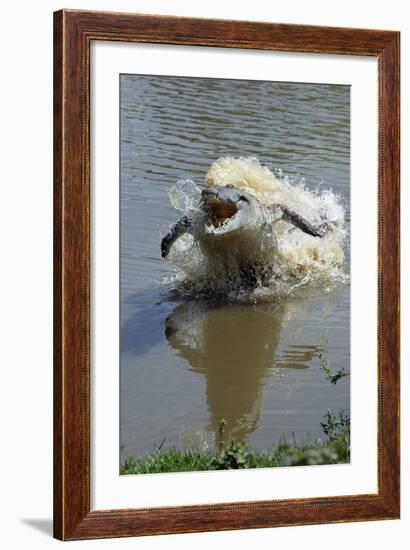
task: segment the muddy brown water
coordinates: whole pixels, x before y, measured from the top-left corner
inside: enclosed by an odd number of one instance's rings
[[[341,196],[349,221],[350,127],[350,92],[348,86],[122,75],[120,83],[121,161],[121,232],[120,255],[121,284],[120,371],[120,460],[146,454],[162,443],[162,448],[199,446],[212,448],[217,440],[220,420],[226,420],[224,438],[245,441],[258,450],[268,449],[280,441],[304,440],[322,436],[320,422],[327,409],[349,411],[350,377],[343,378],[335,385],[329,383],[321,363],[327,360],[333,370],[350,367],[350,291],[348,283],[329,289],[310,289],[277,303],[258,305],[226,304],[213,301],[183,300],[173,297],[171,288],[161,282],[172,272],[171,265],[160,256],[160,238],[179,215],[170,203],[167,192],[178,180],[188,178],[201,184],[211,163],[222,156],[255,156],[264,164],[298,180],[303,177],[307,188],[331,189]],[[349,272],[349,251],[347,243],[346,268]]]

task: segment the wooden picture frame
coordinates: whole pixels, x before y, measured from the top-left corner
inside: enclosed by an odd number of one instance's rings
[[[399,42],[399,32],[249,22],[166,17],[144,15],[65,10],[54,13],[54,429],[54,537],[67,540],[220,530],[390,519],[398,518],[400,509],[399,442]],[[379,154],[378,161],[378,494],[295,499],[139,509],[90,510],[90,138],[90,46],[93,40],[118,41],[330,54],[377,57],[378,67]]]

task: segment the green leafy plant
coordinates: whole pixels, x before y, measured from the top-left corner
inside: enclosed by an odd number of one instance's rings
[[[329,446],[337,452],[342,461],[346,462],[350,460],[350,416],[342,411],[339,411],[338,415],[335,415],[328,409],[321,424],[322,429],[324,433],[328,438],[329,442]]]
[[[329,363],[320,353],[319,357],[321,364],[322,369],[325,373],[328,380],[334,385],[341,379],[350,375],[350,372],[345,370],[344,368],[333,371],[330,367]]]
[[[334,415],[330,409],[328,409],[325,414],[322,422],[321,423],[321,427],[325,435],[331,440],[341,437],[350,438],[350,416],[344,413],[344,411],[339,411],[338,416]]]
[[[226,420],[223,418],[222,418],[219,423],[219,431],[218,429],[219,437],[219,443],[218,448],[219,446],[219,451],[222,452],[224,446],[223,439],[224,430],[226,425]]]
[[[237,469],[247,468],[252,467],[252,453],[248,452],[247,448],[244,444],[231,441],[230,445],[226,447],[213,458],[210,465],[216,470]]]
[[[324,464],[334,464],[339,462],[339,456],[336,450],[330,447],[325,446],[314,448],[310,448],[304,449],[289,445],[280,447],[279,451],[282,455],[281,464],[283,466],[317,465]]]

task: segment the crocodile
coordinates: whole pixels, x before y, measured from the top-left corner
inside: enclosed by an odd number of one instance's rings
[[[282,204],[264,204],[255,194],[230,184],[222,186],[214,185],[205,187],[201,193],[200,208],[191,215],[184,215],[174,224],[163,238],[161,244],[161,257],[166,258],[175,242],[185,233],[191,234],[208,260],[214,260],[227,267],[234,265],[246,272],[258,270],[258,267],[266,266],[267,259],[272,260],[277,252],[277,241],[274,228],[275,223],[280,220],[284,220],[310,236],[317,238],[323,237],[323,226],[315,227],[309,222],[293,210]]]

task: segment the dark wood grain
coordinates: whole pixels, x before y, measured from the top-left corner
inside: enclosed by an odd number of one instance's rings
[[[54,450],[53,462],[54,471],[53,512],[54,520],[54,535],[59,538],[63,538],[63,497],[64,493],[62,484],[63,472],[62,462],[63,452],[62,420],[63,408],[62,394],[63,390],[62,380],[63,366],[62,358],[63,338],[62,309],[62,289],[63,283],[62,258],[63,236],[62,211],[62,170],[63,166],[62,147],[63,142],[62,135],[62,108],[63,104],[62,89],[62,11],[54,15],[54,64],[53,68],[54,96],[54,216],[53,224],[54,234],[54,297],[53,301],[54,317],[53,337],[54,371],[53,376],[54,410],[53,426],[54,440],[53,444]]]
[[[264,527],[398,518],[400,505],[399,447],[399,112],[399,32],[200,19],[64,10],[54,14],[54,348],[54,536],[63,540]],[[378,61],[379,95],[378,246],[379,275],[378,290],[378,494],[303,499],[142,509],[90,511],[89,469],[90,465],[90,393],[89,389],[90,361],[89,323],[90,315],[89,282],[90,251],[89,247],[90,223],[89,200],[90,190],[89,167],[89,56],[91,40],[102,40],[259,49],[278,51],[311,52],[374,56]]]

